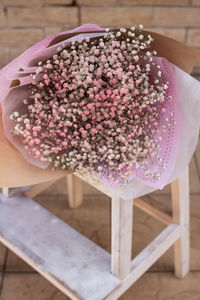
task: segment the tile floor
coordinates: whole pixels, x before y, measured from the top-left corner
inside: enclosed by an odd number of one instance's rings
[[[191,272],[182,280],[176,278],[173,273],[173,248],[171,248],[120,298],[120,300],[200,300],[200,237],[199,233],[200,225],[200,152],[195,152],[190,165],[191,217],[190,223],[191,231]],[[82,206],[77,209],[73,210],[68,207],[65,183],[65,180],[61,179],[56,183],[35,198],[35,200],[73,227],[108,251],[110,251],[110,201],[108,197],[103,196],[88,185],[84,185],[84,202]],[[0,244],[0,300],[65,300],[69,299],[45,279],[10,251]],[[133,246],[133,257],[139,252],[157,235],[164,229],[164,225],[159,222],[138,209],[134,207]],[[171,212],[169,185],[164,190],[153,193],[153,197],[163,206],[164,205],[167,212]],[[200,142],[197,149],[200,149]]]

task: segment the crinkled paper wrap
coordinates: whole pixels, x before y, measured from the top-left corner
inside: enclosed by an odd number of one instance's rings
[[[174,169],[167,183],[169,183],[179,176],[179,175],[188,164],[193,154],[197,144],[200,122],[199,123],[200,107],[200,83],[189,75],[191,71],[197,56],[196,52],[182,44],[176,41],[161,35],[155,33],[144,31],[144,34],[150,34],[154,39],[151,48],[157,51],[157,56],[164,57],[172,63],[174,69],[179,92],[181,121],[181,141],[179,147],[179,151]],[[64,176],[68,172],[63,170],[51,171],[50,167],[43,169],[28,163],[22,155],[5,137],[1,117],[0,119],[0,187],[13,187],[29,185],[47,181]],[[113,193],[120,194],[123,199],[127,199],[137,197],[152,191],[156,189],[135,180],[131,180],[123,189],[115,187],[111,189]],[[83,33],[83,26],[76,29],[48,37],[45,41],[47,46],[56,45],[62,41],[74,35]],[[4,87],[3,73],[6,67],[0,71],[2,90]],[[11,83],[13,79],[12,76],[6,80]],[[104,32],[99,28],[97,32]],[[88,24],[92,28],[92,24]],[[24,67],[19,65],[18,67]]]
[[[200,124],[200,82],[195,79],[179,68],[173,64],[175,71],[177,83],[179,90],[179,96],[181,104],[180,106],[181,112],[180,110],[181,131],[178,154],[176,159],[176,163],[173,172],[168,180],[167,184],[173,181],[182,173],[189,163],[191,159],[197,145],[198,141],[199,132]],[[120,190],[114,189],[113,193],[120,195],[123,199],[127,199],[139,197],[148,193],[155,191],[156,189],[146,185],[134,180],[132,180],[124,189]]]

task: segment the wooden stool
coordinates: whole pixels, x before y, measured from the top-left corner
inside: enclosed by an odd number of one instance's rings
[[[171,184],[172,204],[172,216],[139,198],[132,200],[123,200],[111,194],[102,183],[97,185],[91,178],[84,180],[110,197],[112,202],[111,209],[111,255],[106,251],[85,237],[35,202],[31,198],[39,193],[53,183],[52,181],[33,186],[25,195],[19,191],[12,196],[7,189],[3,189],[3,193],[0,197],[0,241],[11,250],[72,299],[97,300],[110,299],[117,299],[147,270],[173,245],[174,249],[174,255],[175,275],[182,279],[189,271],[189,188],[188,167],[182,175]],[[132,260],[131,257],[133,213],[133,204],[147,213],[163,222],[167,227],[142,251]],[[82,194],[81,179],[73,175],[67,175],[69,206],[75,208],[82,204]]]

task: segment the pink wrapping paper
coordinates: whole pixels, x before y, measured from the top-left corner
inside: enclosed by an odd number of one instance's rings
[[[31,83],[29,74],[35,71],[37,62],[52,56],[56,52],[56,48],[68,37],[67,42],[80,38],[84,35],[80,32],[91,31],[88,36],[93,37],[104,35],[104,29],[94,24],[87,24],[73,30],[51,36],[40,42],[29,49],[1,70],[0,74],[1,82],[0,102],[2,107],[2,120],[4,125],[0,127],[0,160],[1,165],[0,178],[0,187],[11,187],[32,184],[57,178],[66,174],[66,171],[59,170],[52,172],[49,165],[45,163],[41,164],[29,155],[23,150],[22,144],[12,140],[12,136],[9,133],[8,119],[7,116],[11,111],[9,105],[14,98],[16,107],[19,107],[21,99],[27,97],[27,92],[26,85]],[[178,74],[173,64],[185,71],[189,73],[194,63],[196,57],[196,53],[182,44],[166,37],[150,32],[154,39],[152,46],[158,52],[158,56],[168,59],[163,61],[163,68],[168,68],[166,74],[169,75],[169,81],[172,77],[172,83],[176,81]],[[176,127],[177,131],[173,138],[173,151],[174,155],[168,165],[168,172],[165,172],[163,180],[161,182],[160,188],[164,186],[169,178],[173,175],[173,170],[176,162],[177,154],[180,148],[179,147],[178,137],[180,133],[178,124]],[[127,187],[131,186],[131,182],[140,185],[144,187],[146,183],[149,189],[149,183],[142,179],[138,176],[135,182],[134,177],[130,177],[130,181]],[[174,94],[176,94],[175,85],[171,89]],[[178,118],[177,106],[175,109],[177,122]],[[159,186],[151,184],[151,189]],[[69,34],[74,35],[75,33],[79,34],[69,37]],[[144,35],[150,33],[144,31]],[[91,32],[96,30],[96,34]],[[20,172],[15,172],[20,168]],[[12,103],[12,112],[14,107]],[[159,60],[162,64],[162,59]],[[15,147],[11,144],[13,143]]]

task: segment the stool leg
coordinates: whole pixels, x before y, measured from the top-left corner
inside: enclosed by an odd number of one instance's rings
[[[9,197],[9,188],[2,188],[2,194],[7,197]]]
[[[118,197],[112,197],[111,201],[111,270],[112,274],[122,280],[127,276],[130,271],[131,267],[132,238],[133,210],[133,200],[123,200]]]
[[[73,175],[74,174],[70,174],[66,176],[68,189],[68,196],[69,204],[70,208],[75,208],[79,207],[82,203],[82,181],[78,177]]]
[[[189,272],[190,266],[190,245],[189,224],[190,220],[189,193],[189,181],[188,166],[180,177],[171,184],[172,198],[172,206],[173,218],[174,222],[180,224],[180,239],[177,240],[174,245],[174,254],[175,274],[177,277],[182,278]]]

